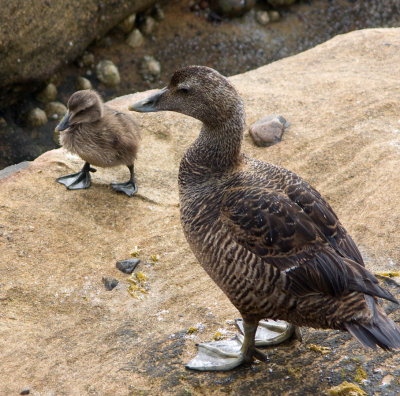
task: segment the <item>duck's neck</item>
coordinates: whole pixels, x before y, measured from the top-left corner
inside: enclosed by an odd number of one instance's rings
[[[239,165],[241,161],[241,145],[243,137],[243,132],[245,124],[245,117],[244,112],[238,112],[224,122],[209,124],[204,124],[197,139],[191,146],[186,153],[182,162],[181,171],[185,171],[190,172],[191,169],[196,168],[199,172],[200,168],[204,172],[225,172]]]

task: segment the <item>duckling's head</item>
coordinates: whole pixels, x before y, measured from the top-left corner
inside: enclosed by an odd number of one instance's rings
[[[129,110],[141,112],[151,112],[168,110],[178,112],[195,118],[207,125],[214,126],[226,123],[233,118],[237,120],[238,115],[244,121],[244,110],[242,101],[237,91],[229,82],[226,78],[216,71],[208,67],[202,66],[190,66],[178,70],[174,73],[168,86],[162,89],[153,95],[130,106]]]
[[[99,94],[93,90],[80,90],[71,95],[67,105],[68,111],[56,128],[57,131],[62,131],[76,124],[89,123],[97,121],[103,117],[104,109],[103,102]]]

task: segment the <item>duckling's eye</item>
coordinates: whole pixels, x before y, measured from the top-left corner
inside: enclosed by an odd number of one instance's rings
[[[187,94],[189,91],[189,89],[185,87],[182,87],[178,89],[178,92],[185,94]]]

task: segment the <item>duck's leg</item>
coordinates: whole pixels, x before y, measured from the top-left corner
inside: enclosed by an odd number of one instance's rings
[[[90,172],[96,172],[96,169],[92,168],[88,162],[85,163],[81,171],[76,173],[60,177],[55,180],[60,183],[65,185],[69,190],[86,189],[90,187],[91,183],[91,179]]]
[[[294,336],[301,341],[301,334],[299,328],[291,324],[281,320],[276,321],[272,320],[263,320],[259,322],[257,330],[255,336],[255,345],[260,347],[264,346],[277,345],[293,337]],[[244,321],[241,319],[236,319],[236,324],[242,334],[245,334],[244,327]],[[243,339],[243,336],[239,335],[239,340]]]
[[[130,172],[130,180],[124,183],[112,183],[111,186],[115,191],[119,192],[123,192],[127,195],[131,197],[132,196],[138,191],[138,188],[136,182],[134,178],[134,166],[129,164],[128,168]]]
[[[255,336],[257,328],[257,323],[248,323],[243,321],[244,338],[241,342],[237,337],[231,340],[225,340],[216,342],[204,343],[198,345],[198,355],[185,366],[190,369],[204,371],[228,371],[244,363],[248,363],[252,361],[254,357],[265,362],[268,361],[268,356],[255,348]]]

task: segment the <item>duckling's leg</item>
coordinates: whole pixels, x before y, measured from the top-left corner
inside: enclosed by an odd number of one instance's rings
[[[133,196],[138,190],[138,188],[136,182],[134,178],[134,166],[129,164],[128,168],[130,172],[130,180],[124,183],[112,183],[111,186],[115,191],[119,192],[123,192],[127,195],[129,196]]]
[[[69,190],[86,189],[90,187],[91,183],[91,179],[90,172],[96,172],[96,169],[92,168],[88,162],[85,163],[81,171],[76,173],[60,177],[55,180],[60,183],[65,185]]]
[[[297,339],[301,341],[301,336],[300,329],[296,326],[281,320],[273,321],[275,320],[263,320],[259,322],[257,330],[255,336],[255,345],[260,347],[264,346],[277,345],[289,339],[294,335]],[[236,319],[236,324],[243,335],[244,333],[244,323],[242,319]],[[239,339],[242,340],[244,336],[238,335]]]
[[[265,362],[268,362],[268,356],[255,348],[255,336],[257,329],[257,323],[250,323],[243,321],[244,338],[240,341],[237,337],[231,340],[227,340],[200,344],[198,346],[198,355],[185,366],[190,369],[204,371],[228,371],[244,363],[250,363],[254,357]]]

